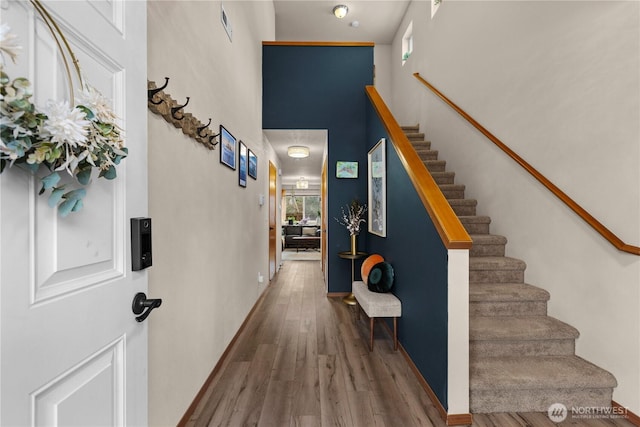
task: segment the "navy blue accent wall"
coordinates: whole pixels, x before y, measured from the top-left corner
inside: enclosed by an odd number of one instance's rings
[[[328,292],[349,292],[351,288],[351,266],[350,261],[339,258],[338,253],[350,249],[348,230],[333,219],[340,216],[340,208],[356,198],[365,203],[367,195],[366,178],[366,110],[368,103],[364,87],[373,83],[373,46],[301,46],[267,45],[263,47],[263,129],[328,129],[328,182],[327,186],[328,232]],[[335,177],[336,161],[359,161],[359,179],[339,179]],[[363,251],[366,244],[367,232],[360,234],[359,248]]]
[[[386,138],[387,208],[387,238],[369,234],[366,249],[367,253],[380,253],[394,268],[395,278],[392,292],[402,301],[402,316],[398,321],[399,340],[444,407],[448,408],[447,397],[448,335],[447,282],[447,252],[433,224],[373,107],[369,104],[367,111],[368,121],[367,129],[368,151],[382,138]]]

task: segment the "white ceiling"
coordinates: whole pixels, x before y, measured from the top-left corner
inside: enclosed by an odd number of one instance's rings
[[[346,1],[286,0],[274,0],[276,23],[275,22],[276,41],[338,41],[373,42],[377,44],[390,44],[410,2],[409,0],[350,0]],[[309,180],[311,186],[319,187],[322,162],[327,140],[327,130],[264,130],[265,135],[275,150],[281,162],[281,181],[285,189],[289,189],[302,176]],[[286,156],[286,148],[291,145],[302,145],[310,147],[310,158],[295,160]],[[344,19],[336,19],[332,13],[333,6],[344,3],[350,11]],[[353,21],[358,21],[358,27],[352,25]]]

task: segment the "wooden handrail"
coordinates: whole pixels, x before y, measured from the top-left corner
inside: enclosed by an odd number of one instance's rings
[[[375,88],[367,85],[366,92],[373,106],[385,128],[397,153],[417,191],[420,198],[435,226],[446,248],[451,249],[469,249],[472,245],[472,240],[442,193],[440,189],[413,147]]]
[[[455,104],[417,73],[413,75],[437,96],[457,112],[465,119],[510,157],[520,165],[586,222],[614,246],[619,250],[636,255],[640,255],[640,247],[627,244],[620,239],[559,188],[501,141]]]

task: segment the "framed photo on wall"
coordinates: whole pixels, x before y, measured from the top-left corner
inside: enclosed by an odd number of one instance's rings
[[[236,153],[237,149],[236,138],[222,125],[220,125],[220,162],[224,164],[234,170],[236,169]]]
[[[239,141],[239,184],[242,188],[247,186],[247,177],[248,157],[248,153],[247,146],[241,141]]]
[[[248,175],[255,180],[257,179],[257,166],[258,168],[257,160],[257,156],[253,153],[251,149],[249,149],[248,154]]]
[[[368,153],[368,232],[382,237],[386,237],[386,148],[386,139],[382,137]]]
[[[336,166],[336,178],[358,178],[358,162],[348,161],[337,161]]]

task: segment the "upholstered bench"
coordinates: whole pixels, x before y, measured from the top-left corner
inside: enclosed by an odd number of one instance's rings
[[[376,317],[393,317],[393,332],[394,350],[398,349],[397,328],[397,318],[401,316],[401,303],[399,299],[391,293],[383,293],[371,292],[362,281],[354,281],[352,284],[352,291],[358,304],[368,316],[370,320],[370,342],[369,346],[371,351],[373,350],[374,336],[374,321]],[[359,320],[360,311],[356,308],[357,312],[357,316]]]

